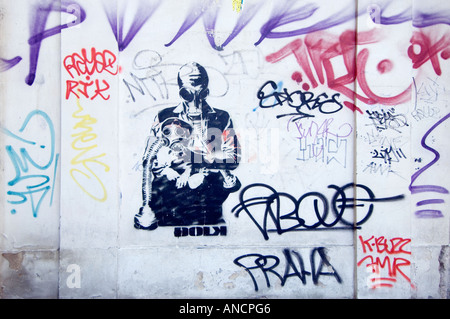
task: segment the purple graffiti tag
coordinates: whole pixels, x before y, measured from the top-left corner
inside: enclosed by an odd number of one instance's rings
[[[356,17],[366,13],[367,9],[363,7],[353,9],[353,6],[346,6],[341,10],[322,20],[309,26],[289,31],[283,31],[275,32],[274,29],[293,22],[304,20],[314,15],[319,8],[312,4],[308,4],[302,7],[293,10],[291,1],[287,1],[282,5],[278,5],[274,9],[268,22],[265,23],[261,29],[261,37],[254,45],[258,45],[266,38],[282,38],[298,36],[327,29],[355,19]],[[374,19],[371,12],[372,19],[381,24],[399,24],[411,20],[411,8],[408,8],[400,13],[389,17],[382,16],[381,13],[389,4],[385,4],[383,8],[376,5],[378,16]]]
[[[431,9],[436,11],[427,13],[423,12],[416,6],[409,6],[399,13],[388,17],[382,15],[382,11],[388,11],[386,10],[391,4],[391,2],[384,3],[382,7],[376,4],[371,5],[377,10],[374,10],[378,12],[370,12],[372,20],[376,23],[384,25],[390,25],[399,24],[411,21],[413,26],[418,28],[422,28],[434,25],[441,24],[450,24],[450,10],[443,10],[435,6]]]
[[[204,10],[196,10],[197,6],[192,6],[187,15],[187,16],[179,30],[175,36],[169,43],[165,44],[166,47],[170,46],[183,34],[189,29],[201,18],[204,13]]]
[[[258,45],[266,38],[274,38],[274,39],[298,36],[327,29],[355,19],[361,15],[367,13],[367,7],[361,6],[355,11],[352,6],[348,6],[326,18],[306,27],[301,28],[289,31],[282,31],[278,32],[272,31],[278,27],[286,25],[293,22],[304,20],[314,15],[319,7],[309,4],[297,9],[292,9],[292,2],[287,1],[283,4],[278,4],[272,13],[269,21],[264,24],[260,31],[262,36],[254,45]],[[391,1],[382,6],[374,5],[378,12],[370,12],[370,16],[374,22],[384,25],[388,25],[399,24],[411,21],[413,26],[421,28],[438,24],[446,24],[450,25],[450,11],[435,10],[437,12],[425,13],[415,8],[414,11],[411,6],[407,7],[399,13],[389,16],[381,15],[391,5]]]
[[[16,57],[9,60],[1,58],[0,59],[0,72],[4,72],[10,69],[19,63],[19,62],[23,59],[19,56]]]
[[[238,19],[232,31],[225,41],[220,45],[216,44],[214,35],[215,33],[216,23],[220,8],[212,3],[211,3],[206,7],[199,9],[198,5],[193,5],[189,10],[185,19],[177,33],[171,41],[164,45],[167,47],[172,45],[177,40],[199,20],[202,18],[205,31],[208,41],[213,49],[220,51],[234,39],[248,24],[255,16],[262,6],[263,5],[257,3],[250,5],[243,10]]]
[[[43,40],[59,33],[64,29],[78,24],[84,21],[86,17],[86,13],[80,5],[73,1],[61,1],[61,2],[53,0],[49,2],[36,4],[31,18],[30,29],[30,33],[34,35],[29,38],[28,43],[30,46],[30,60],[29,73],[26,78],[25,82],[31,86],[34,82],[35,79],[41,44]],[[79,16],[75,16],[77,20],[48,29],[45,29],[48,18],[52,11],[61,12],[72,13],[74,6],[78,9]]]
[[[419,210],[415,212],[415,215],[419,218],[439,218],[444,216],[440,210],[429,209],[425,209],[423,210]]]
[[[399,24],[406,22],[411,21],[412,18],[411,13],[411,8],[407,8],[407,9],[398,14],[389,17],[381,16],[380,14],[380,24],[384,25],[388,25]]]
[[[409,187],[411,194],[414,194],[424,192],[433,192],[443,194],[448,194],[449,192],[447,189],[441,186],[433,185],[421,185],[417,186],[413,185],[418,177],[432,166],[437,163],[440,158],[440,154],[434,149],[427,145],[426,141],[428,136],[440,125],[450,117],[450,113],[449,113],[437,122],[426,132],[421,141],[422,147],[431,152],[435,155],[434,159],[414,174],[412,175],[411,179],[411,183]],[[443,217],[442,211],[435,209],[420,209],[415,212],[415,215],[419,218],[439,218]],[[431,204],[437,204],[444,203],[444,199],[425,199],[427,200],[422,200],[416,203],[416,206],[420,207]]]
[[[222,45],[222,49],[237,36],[254,17],[259,10],[259,9],[263,6],[257,3],[256,3],[251,5],[249,4],[242,12],[245,14],[241,14],[233,30],[226,40],[224,42]]]
[[[277,2],[268,20],[260,29],[260,38],[255,42],[255,46],[259,45],[266,38],[276,39],[303,35],[337,26],[354,19],[368,12],[365,6],[356,7],[349,5],[319,21],[301,28],[285,31],[275,31],[275,29],[297,22],[303,21],[314,16],[321,7],[311,3],[298,7],[292,5],[293,1],[285,0],[281,3]],[[232,31],[226,40],[221,44],[216,43],[215,34],[216,24],[221,8],[215,1],[193,3],[187,11],[186,17],[175,36],[164,46],[168,47],[174,44],[177,40],[200,20],[202,20],[206,36],[212,48],[219,51],[223,50],[253,19],[265,3],[264,1],[247,5],[242,11]],[[118,13],[117,5],[109,3],[104,7],[111,28],[119,44],[119,50],[123,51],[141,29],[161,3],[161,0],[153,0],[150,4],[143,0],[139,0],[137,13],[127,35],[123,38],[123,28],[124,12]],[[369,14],[374,22],[384,25],[400,24],[411,21],[414,27],[424,27],[442,23],[450,24],[450,16],[440,11],[425,13],[411,6],[406,7],[400,12],[387,16],[382,14],[390,9],[391,1],[380,6],[373,5],[377,9]]]
[[[426,132],[421,141],[421,146],[425,149],[431,152],[435,155],[434,159],[429,163],[412,175],[411,182],[409,186],[409,189],[413,195],[414,194],[422,192],[435,192],[445,194],[449,193],[447,189],[443,187],[434,185],[425,185],[415,186],[413,185],[418,177],[436,163],[440,158],[440,154],[434,149],[427,145],[426,140],[429,135],[441,124],[445,121],[450,118],[450,113],[440,119],[437,123],[436,123]]]
[[[422,210],[417,210],[415,213],[416,216],[420,218],[436,218],[443,217],[443,213],[439,210],[431,209],[420,209]],[[423,200],[416,203],[416,206],[421,206],[433,204],[439,204],[444,203],[446,202],[442,199],[426,199],[428,200]]]
[[[436,12],[429,13],[425,13],[417,11],[413,11],[413,15],[412,20],[414,28],[415,27],[422,28],[438,24],[445,24],[450,25],[450,11],[448,10],[436,10]]]
[[[421,206],[425,205],[434,204],[444,203],[445,201],[441,199],[430,199],[426,200],[423,200],[416,203],[416,206]]]
[[[118,17],[118,8],[113,1],[113,4],[104,2],[104,10],[113,33],[116,39],[118,46],[119,51],[125,50],[141,29],[144,25],[150,18],[161,4],[161,0],[151,1],[147,1],[139,0],[138,5],[137,12],[127,33],[124,38],[123,32],[125,9],[121,10]]]
[[[206,34],[211,47],[219,51],[223,49],[223,46],[216,45],[214,35],[215,27],[219,10],[219,8],[211,3],[205,7],[201,7],[199,11],[198,5],[192,5],[185,19],[177,33],[174,37],[169,43],[165,44],[166,47],[170,46],[180,37],[188,30],[201,18],[203,18],[203,23]]]
[[[271,31],[276,28],[296,21],[300,21],[306,19],[310,17],[320,8],[315,5],[309,4],[293,10],[291,9],[292,5],[291,2],[285,1],[283,5],[277,5],[273,10],[270,19],[262,26],[260,30],[261,36],[255,45],[259,45],[265,38],[281,38],[293,36],[300,34],[302,34],[301,30],[290,31],[282,32],[275,32]]]
[[[219,11],[217,6],[210,6],[211,9],[207,10],[206,11],[203,15],[203,23],[206,35],[209,43],[210,43],[211,47],[217,50],[222,50],[221,46],[220,46],[216,44],[214,34],[215,34],[216,24],[217,18]]]

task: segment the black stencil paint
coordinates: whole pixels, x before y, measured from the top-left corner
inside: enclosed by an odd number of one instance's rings
[[[181,104],[161,110],[156,117],[152,130],[152,137],[149,141],[143,159],[143,201],[141,209],[135,217],[135,228],[152,230],[159,226],[215,225],[223,223],[222,205],[231,192],[237,191],[240,187],[239,179],[231,172],[239,165],[240,147],[230,116],[226,111],[213,108],[205,101],[209,93],[208,84],[209,79],[205,68],[196,63],[189,63],[180,68],[178,76],[179,93],[181,100]],[[145,222],[146,214],[153,220]]]

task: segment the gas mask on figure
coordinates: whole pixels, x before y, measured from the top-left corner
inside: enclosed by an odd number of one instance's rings
[[[179,95],[182,98],[186,113],[192,119],[200,117],[206,104],[205,100],[209,93],[208,84],[208,76],[206,70],[200,65],[194,62],[192,62],[181,67],[178,74]]]

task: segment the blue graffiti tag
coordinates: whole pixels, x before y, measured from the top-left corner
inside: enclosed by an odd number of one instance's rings
[[[10,159],[15,171],[15,177],[7,182],[8,189],[6,195],[13,198],[6,201],[14,206],[30,202],[33,216],[37,217],[40,208],[46,195],[50,192],[50,200],[49,205],[52,206],[59,154],[55,152],[55,132],[53,124],[50,118],[45,112],[38,110],[34,110],[28,114],[17,134],[16,134],[5,128],[0,127],[0,131],[12,138],[23,146],[19,148],[19,152],[11,145],[5,145],[6,153]],[[37,116],[42,117],[46,124],[50,138],[49,145],[35,141],[19,136],[27,127],[30,121]],[[36,147],[32,152],[29,148],[36,145],[39,153],[36,154]],[[14,208],[10,211],[13,215],[18,211]],[[43,154],[45,157],[44,163],[40,163]],[[43,135],[38,135],[37,138],[48,138]],[[34,156],[30,155],[30,151]],[[48,154],[41,152],[49,152]],[[52,173],[52,178],[49,177]]]

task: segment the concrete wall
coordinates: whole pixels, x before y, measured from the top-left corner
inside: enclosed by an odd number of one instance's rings
[[[450,125],[449,110],[450,5],[437,1],[261,1],[99,1],[49,1],[2,0],[0,17],[1,179],[0,298],[449,298],[449,177],[450,151],[446,138]],[[181,66],[192,61],[204,66],[209,78],[207,102],[212,108],[228,112],[240,144],[240,165],[230,172],[241,182],[241,188],[229,194],[222,206],[223,223],[189,223],[184,215],[179,224],[162,225],[152,230],[135,228],[134,220],[143,205],[143,176],[149,162],[143,159],[157,113],[182,102],[177,76]],[[167,197],[161,206],[173,208],[219,197],[228,190],[217,183],[196,194],[185,185],[172,194],[153,182],[154,200]],[[219,176],[218,171],[208,171],[209,176]],[[211,188],[215,192],[204,197]]]

